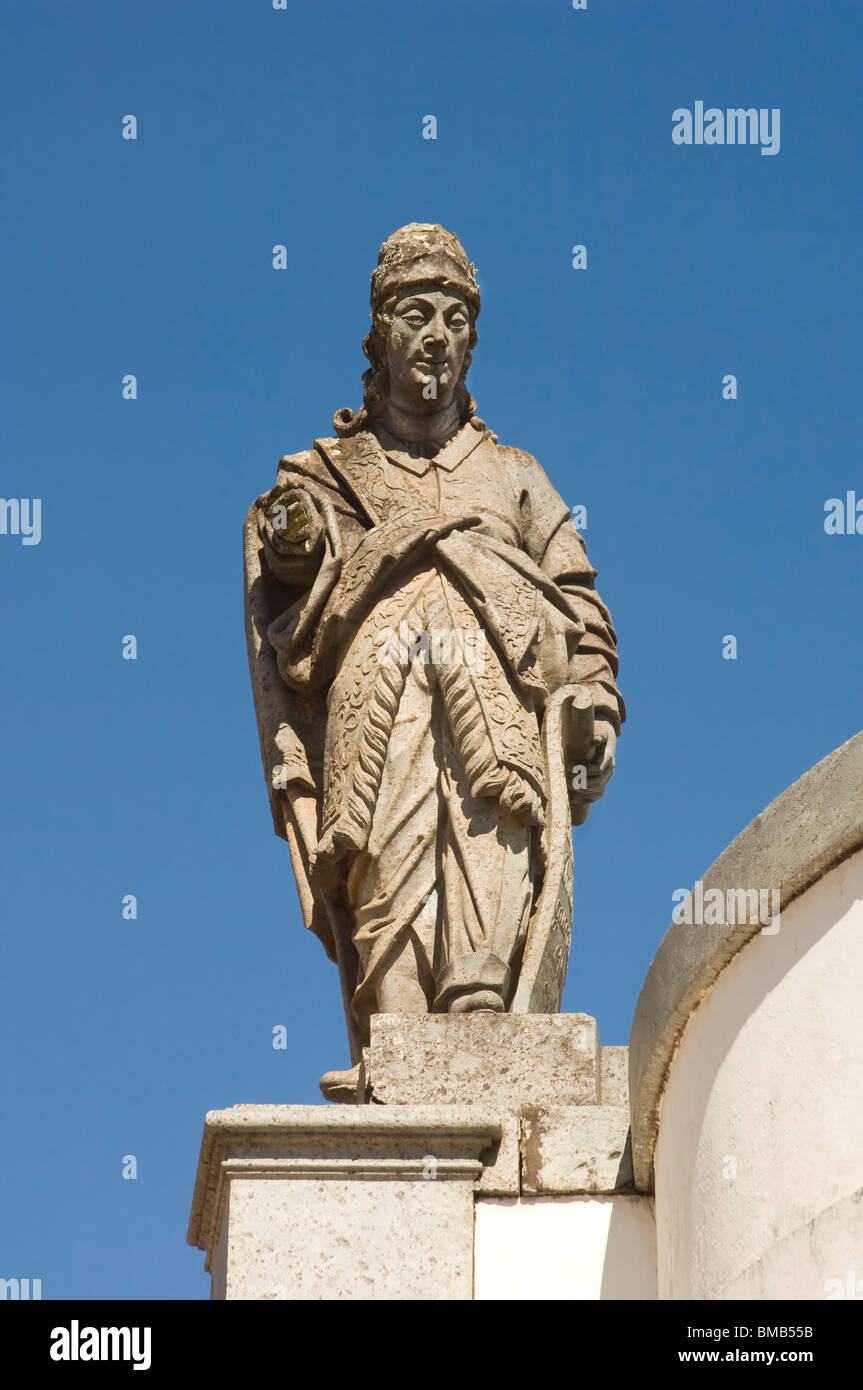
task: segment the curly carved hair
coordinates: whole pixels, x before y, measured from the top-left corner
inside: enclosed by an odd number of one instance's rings
[[[343,438],[356,434],[369,427],[383,412],[386,402],[389,383],[389,373],[386,358],[386,342],[393,320],[393,310],[400,294],[393,294],[372,315],[372,327],[362,343],[363,351],[371,365],[363,374],[363,404],[358,411],[343,406],[333,415],[333,426],[337,435]],[[460,424],[465,423],[476,414],[476,404],[466,385],[466,378],[472,359],[472,351],[479,340],[475,324],[476,314],[470,305],[466,304],[471,326],[468,346],[455,392]]]

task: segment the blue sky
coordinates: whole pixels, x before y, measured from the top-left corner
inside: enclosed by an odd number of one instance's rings
[[[4,619],[2,855],[4,1126],[0,1172],[0,1277],[42,1277],[44,1297],[208,1297],[202,1255],[183,1244],[204,1112],[241,1102],[317,1103],[319,1074],[348,1061],[336,972],[301,923],[286,847],[272,833],[249,688],[242,623],[241,524],[250,500],[273,484],[277,458],[329,433],[334,409],[359,403],[369,275],[384,236],[407,221],[438,221],[457,233],[477,265],[484,301],[470,382],[481,414],[502,440],[535,453],[565,500],[589,508],[585,542],[618,632],[628,713],[611,790],[576,837],[575,941],[563,1008],[596,1015],[604,1043],[627,1042],[638,989],[671,916],[673,889],[690,885],[748,821],[792,781],[860,728],[862,535],[825,535],[824,502],[863,486],[859,440],[860,6],[735,0],[720,6],[592,0],[580,13],[567,0],[293,3],[275,12],[269,0],[156,0],[134,7],[91,1],[8,7],[4,112],[7,351],[2,496],[42,499],[42,542],[0,534]],[[671,112],[695,104],[781,109],[781,150],[674,145]],[[123,635],[138,637],[138,661],[121,660]],[[572,245],[588,246],[588,269],[571,269]],[[120,398],[124,374],[137,375],[138,400]],[[139,919],[123,921],[121,899],[136,894]],[[124,115],[138,117],[138,140],[120,138]],[[288,270],[272,269],[274,244],[288,246]],[[722,660],[724,635],[738,637],[738,660]],[[121,1179],[125,1154],[137,1156],[138,1180]],[[725,374],[738,376],[738,399],[722,400]],[[438,140],[421,139],[426,114],[437,116]],[[276,1024],[288,1028],[287,1051],[271,1047]]]

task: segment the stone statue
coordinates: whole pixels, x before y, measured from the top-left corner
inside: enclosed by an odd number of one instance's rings
[[[558,1012],[566,968],[572,913],[571,824],[579,824],[609,783],[624,707],[616,688],[616,637],[570,511],[531,454],[501,444],[480,418],[466,384],[481,300],[474,269],[457,238],[437,225],[409,224],[384,241],[372,279],[363,407],[335,413],[334,435],[280,461],[276,484],[250,507],[245,530],[247,638],[258,725],[276,833],[288,841],[304,919],[339,967],[353,1067],[324,1075],[320,1087],[330,1100],[355,1100],[360,1057],[374,1013]]]

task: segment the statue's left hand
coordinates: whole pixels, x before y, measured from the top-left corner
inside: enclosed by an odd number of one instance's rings
[[[580,795],[584,801],[591,802],[600,798],[604,793],[614,771],[617,734],[612,724],[606,720],[596,720],[594,726],[594,743],[592,755],[585,764],[588,783]]]

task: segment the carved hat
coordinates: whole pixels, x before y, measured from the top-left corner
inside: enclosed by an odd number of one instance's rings
[[[411,223],[397,230],[386,239],[381,247],[376,268],[371,277],[371,305],[373,313],[378,312],[386,300],[395,293],[413,285],[432,283],[462,293],[476,318],[480,309],[480,294],[474,266],[469,260],[458,238],[438,224],[423,224]]]

